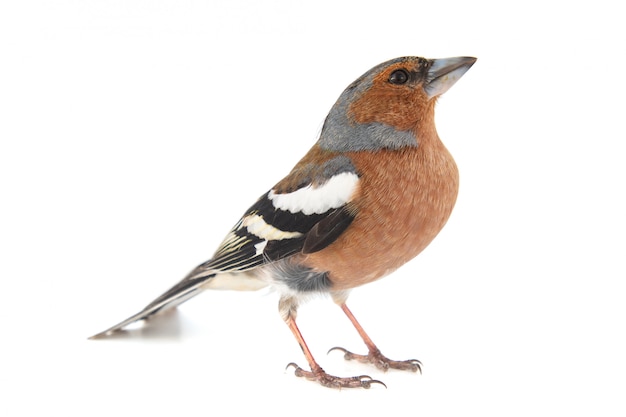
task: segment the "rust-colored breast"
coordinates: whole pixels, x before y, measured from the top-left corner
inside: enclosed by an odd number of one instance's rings
[[[448,151],[438,139],[423,144],[415,148],[369,152],[348,153],[361,176],[356,198],[352,202],[357,212],[355,219],[346,231],[334,242],[323,250],[306,256],[302,262],[320,271],[329,271],[334,290],[344,290],[364,284],[385,276],[420,253],[440,231],[448,219],[456,200],[458,189],[458,173],[456,165]]]

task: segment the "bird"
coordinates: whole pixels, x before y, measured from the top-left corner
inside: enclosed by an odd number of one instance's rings
[[[368,350],[367,354],[356,354],[339,347],[331,349],[343,351],[345,359],[368,363],[384,371],[395,369],[421,372],[422,363],[417,360],[392,360],[383,355],[345,303],[352,289],[387,276],[422,252],[444,227],[456,202],[459,185],[459,174],[455,161],[440,139],[435,126],[434,111],[437,99],[461,78],[478,59],[467,56],[431,59],[414,56],[406,56],[389,60],[373,67],[354,81],[343,91],[325,119],[316,142],[289,173],[251,206],[228,233],[212,257],[192,270],[188,275],[136,314],[91,338],[102,338],[120,331],[132,323],[145,320],[179,305],[207,289],[257,290],[269,286],[279,294],[278,311],[300,346],[309,367],[303,368],[292,362],[286,368],[294,368],[294,374],[330,388],[369,388],[374,384],[386,384],[367,375],[341,377],[329,374],[317,363],[296,323],[298,306],[313,295],[325,295],[338,305],[358,332]]]

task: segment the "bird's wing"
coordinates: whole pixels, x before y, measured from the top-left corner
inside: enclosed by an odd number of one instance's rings
[[[93,338],[109,335],[134,322],[145,319],[159,312],[167,310],[180,304],[201,292],[205,283],[219,273],[228,272],[243,272],[287,257],[297,253],[313,253],[327,247],[349,226],[356,214],[356,210],[350,204],[359,186],[359,176],[349,162],[335,158],[315,170],[321,175],[308,175],[305,168],[296,186],[283,189],[279,184],[260,198],[246,212],[220,245],[213,258],[197,267],[182,280],[145,307],[142,311],[112,327],[92,337]]]
[[[349,204],[358,187],[359,177],[355,172],[341,172],[328,178],[323,182],[308,182],[289,192],[278,192],[275,188],[264,195],[248,210],[223,241],[212,259],[197,267],[195,277],[190,274],[189,279],[199,278],[205,274],[213,274],[217,272],[230,272],[245,271],[270,262],[276,261],[297,253],[312,253],[323,249],[335,240],[349,225],[357,213]]]

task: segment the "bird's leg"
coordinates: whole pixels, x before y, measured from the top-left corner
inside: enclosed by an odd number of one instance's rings
[[[337,347],[331,349],[328,351],[338,350],[343,351],[345,360],[356,360],[373,364],[378,368],[386,371],[390,368],[404,370],[409,370],[415,372],[419,371],[421,374],[421,362],[415,359],[402,361],[397,361],[391,360],[385,357],[376,346],[344,302],[340,306],[343,311],[350,320],[365,343],[369,351],[368,355],[361,355],[350,352],[343,348]]]
[[[289,312],[284,318],[287,325],[292,332],[303,352],[309,364],[311,370],[307,371],[294,363],[289,363],[286,368],[294,367],[296,376],[305,378],[316,381],[325,387],[336,388],[370,388],[372,384],[380,384],[386,387],[384,383],[380,381],[372,379],[370,376],[364,375],[352,377],[337,377],[326,373],[318,364],[315,360],[296,324],[295,319],[295,309],[292,307]]]

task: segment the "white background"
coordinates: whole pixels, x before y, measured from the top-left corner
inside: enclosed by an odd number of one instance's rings
[[[482,415],[584,415],[623,416],[626,412],[625,257],[624,78],[625,65],[623,17],[617,2],[361,1],[316,1],[307,6],[288,1],[64,1],[4,1],[0,7],[0,325],[0,414],[4,416],[215,415]],[[472,55],[479,61],[438,103],[438,131],[461,168],[462,188],[454,214],[443,232],[422,255],[386,279],[354,291],[349,305],[384,353],[395,359],[419,358],[424,364],[424,375],[390,371],[385,374],[361,364],[343,362],[340,353],[324,354],[336,344],[361,353],[365,349],[343,314],[329,300],[315,300],[301,309],[298,322],[318,361],[331,373],[347,376],[367,373],[386,382],[388,389],[334,391],[297,378],[283,368],[292,360],[305,365],[300,349],[278,316],[275,293],[204,293],[161,321],[161,328],[111,340],[87,342],[86,338],[135,312],[209,256],[246,208],[281,178],[313,143],[325,115],[343,89],[355,78],[382,61],[404,55],[435,57]]]

